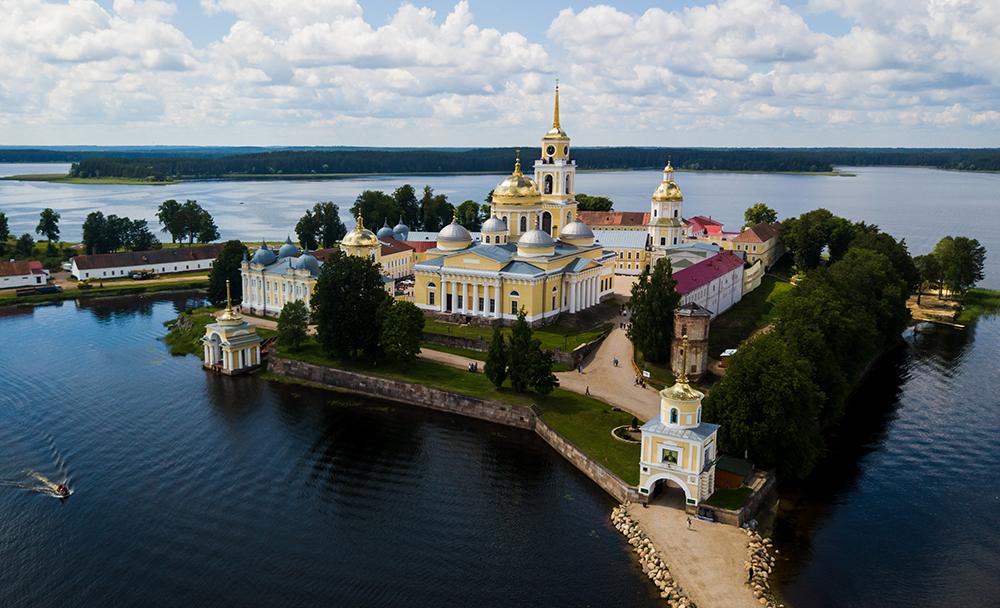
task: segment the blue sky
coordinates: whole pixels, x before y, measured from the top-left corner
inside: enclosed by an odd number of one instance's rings
[[[40,0],[0,0],[0,144],[402,145],[455,146],[528,145],[548,127],[553,81],[562,79],[564,125],[579,145],[827,146],[995,146],[1000,128],[999,5],[972,0],[801,0],[738,0],[604,3],[546,0],[541,2],[293,0],[81,0],[69,3]]]

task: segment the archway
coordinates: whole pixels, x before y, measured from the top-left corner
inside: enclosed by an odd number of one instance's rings
[[[207,343],[209,360],[210,365],[222,365],[222,351],[221,338],[217,333],[213,333],[210,337]]]
[[[685,509],[687,502],[690,498],[686,485],[673,476],[667,475],[660,475],[650,482],[649,500],[652,505],[654,503],[681,509]]]
[[[547,211],[542,213],[542,223],[541,230],[551,235],[552,231],[552,215]]]

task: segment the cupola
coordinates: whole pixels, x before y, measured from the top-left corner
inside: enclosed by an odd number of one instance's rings
[[[518,240],[517,245],[517,251],[519,256],[528,257],[534,257],[550,255],[554,254],[556,242],[548,233],[536,228],[524,233]]]
[[[589,226],[578,220],[569,223],[560,230],[559,235],[560,240],[569,244],[581,247],[586,246],[590,246],[594,244],[595,235]]]
[[[300,254],[300,250],[292,242],[289,235],[284,244],[279,249],[277,258],[280,259],[297,256]]]
[[[472,242],[472,236],[470,232],[458,223],[454,216],[452,222],[441,230],[437,236],[437,248],[444,250],[457,250],[464,249],[470,246]]]
[[[663,178],[661,183],[653,193],[652,198],[655,201],[683,201],[683,196],[679,187],[675,181],[673,175],[674,170],[669,160],[667,165],[663,171]]]
[[[388,226],[387,219],[385,219],[383,225],[376,234],[379,239],[395,238],[394,232],[392,228]]]
[[[483,242],[487,244],[505,244],[509,236],[509,231],[506,223],[495,215],[482,224],[481,231]]]

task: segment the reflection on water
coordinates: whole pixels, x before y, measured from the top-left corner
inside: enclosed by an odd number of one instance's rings
[[[809,481],[783,490],[781,511],[773,536],[783,555],[779,579],[788,600],[798,608],[846,606],[943,606],[1000,605],[1000,578],[992,575],[1000,566],[1000,458],[995,448],[1000,431],[1000,391],[997,387],[1000,355],[1000,318],[991,318],[964,332],[931,326],[920,326],[909,346],[891,354],[874,369],[854,395],[842,436],[831,448],[828,458]]]
[[[13,472],[38,469],[54,480],[62,457],[76,494],[62,503],[11,487],[0,487],[0,606],[108,605],[411,606],[655,606],[658,600],[607,517],[613,501],[528,432],[422,410],[263,381],[258,377],[233,378],[207,374],[193,357],[170,357],[161,341],[164,322],[195,303],[185,296],[164,295],[133,303],[118,299],[38,307],[30,314],[0,317],[0,344],[17,343],[17,352],[0,367],[0,465]]]

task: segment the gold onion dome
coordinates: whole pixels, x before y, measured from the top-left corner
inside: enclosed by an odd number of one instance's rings
[[[527,198],[540,197],[540,193],[534,181],[522,173],[519,156],[518,153],[513,173],[500,182],[494,189],[493,196],[503,198]]]
[[[358,214],[356,227],[344,237],[342,244],[346,246],[357,247],[374,247],[378,246],[378,240],[375,234],[364,227],[362,214]]]
[[[661,183],[654,192],[652,198],[657,201],[679,201],[683,200],[683,196],[679,187],[673,177],[673,168],[669,161],[663,172],[663,179]]]

